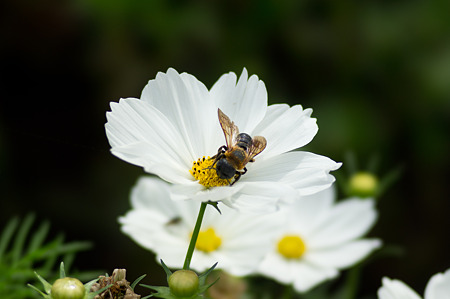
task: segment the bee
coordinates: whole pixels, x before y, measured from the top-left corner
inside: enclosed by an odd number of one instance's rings
[[[218,116],[220,124],[225,136],[226,144],[220,147],[217,154],[213,156],[214,160],[212,167],[215,166],[216,172],[219,178],[229,180],[234,177],[234,181],[230,185],[230,186],[237,182],[243,174],[247,172],[246,164],[249,162],[254,162],[254,157],[260,153],[265,149],[267,142],[265,138],[261,136],[256,136],[252,138],[248,133],[239,133],[238,127],[218,108]]]

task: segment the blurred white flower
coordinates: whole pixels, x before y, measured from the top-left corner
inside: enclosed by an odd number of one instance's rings
[[[335,162],[326,157],[307,152],[291,151],[309,143],[318,131],[315,119],[310,117],[312,109],[304,109],[299,105],[291,107],[285,104],[267,106],[267,93],[264,83],[254,75],[249,78],[245,68],[238,82],[235,73],[223,74],[210,90],[193,76],[186,73],[179,74],[173,69],[168,69],[167,73],[159,73],[144,89],[140,99],[132,98],[121,99],[118,103],[111,103],[111,112],[107,113],[106,133],[114,155],[130,163],[143,167],[146,172],[154,174],[173,184],[171,192],[172,199],[192,199],[200,201],[221,201],[235,208],[249,208],[253,210],[274,210],[279,201],[292,199],[300,195],[309,195],[324,189],[331,185],[335,178],[328,173],[340,167],[340,163]],[[211,161],[207,164],[200,159],[216,155],[220,146],[227,145],[218,118],[218,107],[238,126],[239,130],[252,136],[263,136],[267,141],[267,146],[255,159],[255,163],[247,163],[248,172],[237,182],[230,187],[228,181],[219,179]],[[191,172],[200,170],[206,172],[200,177],[194,177]]]
[[[169,184],[157,178],[142,177],[133,189],[131,195],[132,210],[118,220],[122,225],[122,231],[128,235],[140,245],[155,252],[158,262],[161,258],[168,267],[179,268],[183,263],[189,244],[200,204],[194,201],[173,202],[169,194],[170,189]],[[242,276],[254,272],[273,241],[280,224],[280,220],[274,213],[267,215],[253,215],[243,214],[226,206],[220,206],[221,214],[212,208],[206,210],[194,253],[191,261],[190,268],[200,272],[209,269],[214,263],[218,262],[217,269],[221,269],[235,276]]]
[[[287,221],[279,232],[271,249],[263,261],[259,269],[260,273],[283,284],[292,284],[296,291],[305,292],[324,281],[338,276],[339,270],[353,265],[364,258],[375,249],[381,246],[381,241],[377,239],[361,239],[375,223],[377,217],[377,213],[374,207],[374,201],[370,199],[362,200],[354,198],[334,203],[334,189],[330,188],[317,194],[300,199],[289,205],[282,206],[281,210],[275,214]]]
[[[395,279],[390,279],[385,276],[382,280],[382,286],[378,291],[378,299],[420,299],[421,297],[412,289],[403,282]],[[447,269],[445,273],[438,273],[432,276],[427,285],[425,290],[424,299],[450,299],[450,269]]]

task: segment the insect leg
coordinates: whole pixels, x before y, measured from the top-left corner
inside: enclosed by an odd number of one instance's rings
[[[242,174],[241,173],[237,171],[235,176],[235,180],[229,185],[231,186],[237,182],[240,178]]]
[[[215,156],[211,157],[214,158],[214,161],[211,167],[215,165],[215,163],[223,157],[226,150],[228,150],[228,149],[225,145],[220,147],[219,146],[218,152]]]

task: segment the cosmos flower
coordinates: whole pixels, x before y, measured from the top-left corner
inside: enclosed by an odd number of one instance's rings
[[[210,90],[193,76],[186,73],[179,74],[173,69],[168,69],[167,73],[158,73],[155,80],[150,80],[144,89],[140,99],[126,98],[111,103],[111,111],[107,113],[106,133],[114,155],[130,163],[143,167],[146,172],[156,175],[173,185],[170,192],[172,199],[191,199],[204,202],[209,201],[221,201],[228,205],[238,209],[250,208],[254,210],[274,210],[279,201],[288,201],[300,195],[309,195],[324,189],[331,185],[335,178],[328,173],[340,167],[340,163],[335,162],[326,157],[307,152],[293,151],[309,143],[318,131],[316,119],[311,117],[312,109],[304,109],[299,105],[291,107],[285,104],[267,105],[267,93],[264,83],[254,75],[249,78],[245,68],[238,81],[234,73],[223,74]],[[255,157],[254,162],[245,165],[248,171],[236,182],[236,177],[224,180],[218,176],[213,158],[221,146],[227,145],[218,115],[219,108],[235,124],[241,133],[246,133],[253,137],[258,135],[265,138],[267,145],[260,154]],[[230,150],[234,144],[234,140],[228,145]]]
[[[292,204],[283,206],[276,214],[286,221],[273,243],[269,252],[263,261],[259,269],[260,273],[283,284],[292,284],[296,291],[305,292],[324,281],[338,276],[340,269],[349,267],[366,257],[370,253],[381,245],[380,239],[360,239],[373,225],[376,220],[377,216],[373,200],[350,199],[335,203],[333,189],[329,188],[316,194],[296,201]]]
[[[394,280],[384,277],[382,280],[382,286],[378,291],[378,299],[420,299],[421,297],[417,293],[404,283],[402,281],[394,279]],[[450,269],[447,269],[445,273],[438,273],[432,276],[427,285],[425,291],[424,299],[450,299]]]
[[[169,199],[170,185],[159,178],[150,177],[141,177],[131,193],[132,210],[119,219],[122,231],[143,247],[156,253],[158,262],[161,258],[168,267],[179,268],[183,263],[190,240],[199,206],[196,201],[187,201],[175,202]],[[206,210],[191,263],[190,268],[199,272],[209,269],[214,263],[218,262],[217,268],[237,276],[247,275],[255,270],[269,248],[281,221],[275,214],[251,215],[223,206],[220,214],[212,208]]]

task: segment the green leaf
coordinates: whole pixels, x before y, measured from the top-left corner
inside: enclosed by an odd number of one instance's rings
[[[217,261],[214,265],[205,272],[199,275],[199,291],[197,291],[201,294],[203,293],[213,285],[221,278],[219,277],[217,277],[217,279],[211,283],[207,285],[206,284],[206,280],[208,276],[214,269],[217,265],[218,263]]]
[[[37,231],[33,232],[33,236],[28,247],[27,253],[30,253],[41,247],[48,233],[50,227],[50,223],[48,221],[44,221],[39,227]]]
[[[98,281],[99,279],[100,278],[95,278],[97,279],[94,279],[84,284],[85,288],[89,290],[91,289],[92,285]]]
[[[55,257],[55,248],[60,248],[58,247],[62,246],[63,242],[62,238],[57,238],[52,241],[37,249],[27,254],[21,258],[20,262],[17,263],[17,266],[27,265],[33,262],[43,260],[48,257]]]
[[[155,291],[157,292],[151,295],[153,297],[171,299],[178,299],[173,295],[171,294],[170,289],[169,287],[156,286],[152,286],[146,285],[141,284],[142,287],[145,287]]]
[[[403,166],[397,166],[397,167],[393,169],[390,171],[380,179],[377,190],[376,195],[376,197],[378,197],[382,194],[391,186],[397,181],[403,172]]]
[[[218,263],[217,261],[214,265],[205,272],[199,275],[199,281],[200,285],[204,284],[207,277],[214,269],[217,265]]]
[[[64,262],[61,262],[60,267],[60,278],[65,278],[66,276],[64,266]]]
[[[149,297],[154,297],[168,299],[204,299],[203,295],[197,294],[192,295],[194,296],[186,297],[179,297],[172,294],[169,287],[154,286],[142,285],[141,286],[154,290],[156,293],[150,295]]]
[[[75,258],[75,252],[70,252],[65,254],[64,254],[63,258],[60,260],[64,261],[65,269],[67,270],[71,269],[72,266]]]
[[[56,256],[71,252],[75,252],[87,249],[91,247],[91,244],[88,242],[74,242],[66,244],[63,244],[63,238],[58,238],[22,258],[21,263],[27,263],[31,261],[35,261],[45,259],[50,259],[46,262],[53,262],[52,259],[58,257]]]
[[[95,292],[89,292],[87,295],[87,299],[92,299],[99,294],[103,292],[112,286],[114,284],[110,284],[106,286]],[[93,284],[98,281],[98,277],[97,279],[92,280],[85,284],[84,285],[86,290],[90,290]]]
[[[34,222],[35,216],[34,214],[28,214],[25,218],[20,226],[15,239],[14,242],[12,250],[12,258],[13,268],[18,262],[23,252],[23,249],[26,238],[31,227],[33,222]]]
[[[49,254],[61,254],[71,252],[75,252],[88,249],[92,247],[90,242],[82,241],[77,241],[75,242],[67,243],[62,245],[57,248],[54,248],[52,252],[49,252]]]
[[[166,266],[162,259],[160,259],[161,264],[167,276],[167,278],[168,280],[171,274],[172,276],[172,273],[170,269]]]
[[[36,291],[42,296],[45,298],[50,298],[50,296],[46,294],[45,294],[40,290],[33,285],[29,284],[27,284],[27,285]]]
[[[49,283],[42,277],[36,272],[34,272],[36,276],[43,285],[44,287],[45,292],[49,294],[50,294],[50,291],[52,287],[53,286]]]
[[[207,285],[203,285],[199,287],[199,291],[197,292],[202,293],[203,293],[216,283],[218,283],[216,282],[220,279],[220,275],[218,278],[211,283]]]
[[[130,286],[133,291],[134,291],[135,286],[144,278],[146,277],[146,274],[144,274],[142,275],[135,280]]]
[[[65,244],[63,234],[46,243],[47,236],[50,229],[49,222],[45,222],[39,225],[36,230],[32,231],[33,225],[35,218],[34,214],[28,214],[22,221],[18,218],[12,218],[2,230],[0,237],[0,298],[30,298],[37,295],[36,290],[42,295],[35,286],[25,287],[28,282],[35,284],[38,280],[43,284],[46,291],[50,292],[51,286],[42,276],[50,280],[57,278],[56,263],[64,262],[64,267],[67,269],[74,259],[74,254],[78,251],[92,247],[90,242],[76,242]],[[87,277],[85,272],[81,272],[78,276],[85,275],[83,280],[95,277],[92,273]],[[61,260],[62,256],[66,259]]]
[[[0,241],[0,261],[1,261],[6,250],[12,237],[12,236],[16,229],[19,223],[19,217],[15,217],[9,221],[3,231],[2,234]]]

